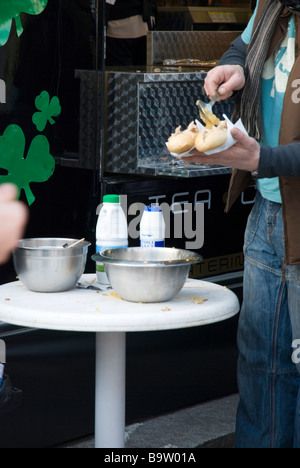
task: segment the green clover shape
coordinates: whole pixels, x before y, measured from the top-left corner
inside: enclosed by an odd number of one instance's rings
[[[55,161],[53,157],[50,153],[50,148],[48,140],[45,136],[41,135],[36,136],[33,140],[28,151],[27,157],[24,160],[25,146],[25,137],[21,128],[17,125],[13,124],[8,126],[0,138],[0,168],[8,173],[0,176],[0,183],[13,183],[19,188],[19,196],[22,188],[25,192],[29,206],[34,202],[35,198],[30,187],[30,182],[45,182],[51,177],[55,169]]]
[[[49,121],[51,125],[55,124],[55,120],[52,118],[59,116],[61,112],[61,108],[59,98],[55,96],[50,101],[50,97],[48,91],[44,91],[35,99],[35,106],[40,111],[33,114],[32,120],[36,127],[39,132],[43,132],[46,126],[48,121]]]
[[[0,13],[0,46],[5,45],[9,37],[12,25],[13,20],[15,20],[17,33],[18,37],[22,34],[23,28],[20,16],[21,13],[26,13],[32,15],[38,15],[43,12],[46,7],[48,3],[48,0],[1,0]]]

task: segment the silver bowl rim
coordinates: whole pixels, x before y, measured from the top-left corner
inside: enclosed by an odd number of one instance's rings
[[[167,248],[163,247],[162,249],[171,251],[175,251],[173,250],[185,252],[187,255],[187,259],[165,260],[151,260],[147,261],[143,260],[139,261],[127,260],[116,259],[109,256],[108,257],[108,253],[120,251],[124,251],[140,249],[143,247],[134,247],[130,248],[108,249],[99,252],[91,257],[95,262],[101,262],[110,265],[115,265],[133,267],[164,267],[185,266],[203,262],[203,257],[197,253],[187,250],[181,249]],[[153,249],[159,249],[156,247],[151,248],[144,248],[149,251]]]
[[[45,253],[48,252],[70,252],[70,250],[74,251],[78,250],[82,251],[83,248],[87,248],[92,245],[89,241],[85,240],[71,249],[64,249],[62,246],[66,243],[71,243],[81,239],[70,238],[50,237],[37,237],[35,238],[25,238],[18,241],[18,244],[13,253],[32,252],[36,253],[40,251]],[[36,241],[41,241],[50,242],[54,240],[60,242],[62,249],[54,248],[59,246],[50,246],[47,248],[41,245],[39,246],[32,246],[24,245],[25,242]]]

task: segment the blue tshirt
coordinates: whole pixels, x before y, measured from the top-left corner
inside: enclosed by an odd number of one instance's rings
[[[261,89],[260,108],[262,123],[262,138],[261,145],[267,145],[273,147],[279,146],[279,135],[281,123],[282,110],[284,97],[290,72],[294,64],[295,58],[295,24],[293,15],[290,20],[286,37],[279,47],[266,62],[263,70],[261,82]],[[279,177],[274,178],[258,179],[257,186],[263,197],[267,199],[278,203],[282,202],[279,185]],[[248,45],[250,41],[255,17],[257,9],[257,7],[242,36],[243,41]]]

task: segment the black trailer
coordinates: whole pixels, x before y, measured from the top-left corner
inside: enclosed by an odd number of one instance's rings
[[[6,16],[6,7],[0,8],[0,29],[0,145],[3,150],[5,132],[13,125],[23,134],[24,144],[21,151],[18,145],[13,157],[21,159],[29,156],[33,142],[39,135],[48,141],[51,154],[56,162],[54,174],[44,182],[29,175],[30,192],[22,190],[21,199],[28,203],[28,193],[32,193],[36,200],[30,205],[30,218],[25,237],[60,237],[85,238],[92,242],[90,256],[95,250],[96,211],[104,193],[127,194],[128,206],[137,203],[165,202],[180,205],[183,211],[188,202],[194,209],[198,202],[205,204],[205,242],[200,251],[205,261],[192,270],[192,277],[218,282],[231,288],[242,298],[243,266],[243,230],[254,199],[251,191],[244,194],[229,215],[224,214],[225,198],[230,176],[230,168],[187,166],[169,156],[165,148],[165,140],[177,124],[185,125],[195,113],[195,100],[203,95],[203,81],[206,69],[181,69],[171,70],[152,62],[154,55],[154,36],[149,36],[150,51],[149,67],[132,70],[104,70],[104,0],[23,0],[15,3],[24,7],[11,18]],[[0,323],[0,339],[6,343],[6,372],[23,397],[8,411],[0,411],[0,448],[47,447],[94,432],[94,335],[89,333],[66,333],[22,328]],[[131,423],[144,418],[236,392],[236,335],[237,317],[226,322],[192,329],[163,332],[129,334],[127,342],[127,422]],[[0,268],[0,284],[15,281],[16,277],[12,261]],[[0,182],[8,181],[10,166],[0,151]],[[184,247],[187,240],[184,236],[180,239],[169,237],[167,246]],[[232,104],[216,107],[216,112],[230,114]],[[94,263],[88,258],[86,272],[94,273]],[[222,45],[229,44],[231,35],[221,35]],[[60,99],[61,113],[57,111],[53,97]],[[130,239],[130,245],[136,245],[137,239]],[[215,56],[204,59],[219,59]]]

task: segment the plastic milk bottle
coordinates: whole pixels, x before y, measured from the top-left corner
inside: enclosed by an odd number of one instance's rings
[[[96,251],[97,253],[103,250],[128,247],[128,229],[126,217],[120,203],[120,195],[107,195],[103,197],[103,205],[99,214],[96,229]],[[106,274],[104,265],[100,262],[96,262],[96,267],[97,281],[101,284],[106,285],[110,284]]]
[[[166,228],[163,213],[161,207],[156,205],[145,206],[145,208],[140,225],[140,247],[165,247],[165,230]]]

